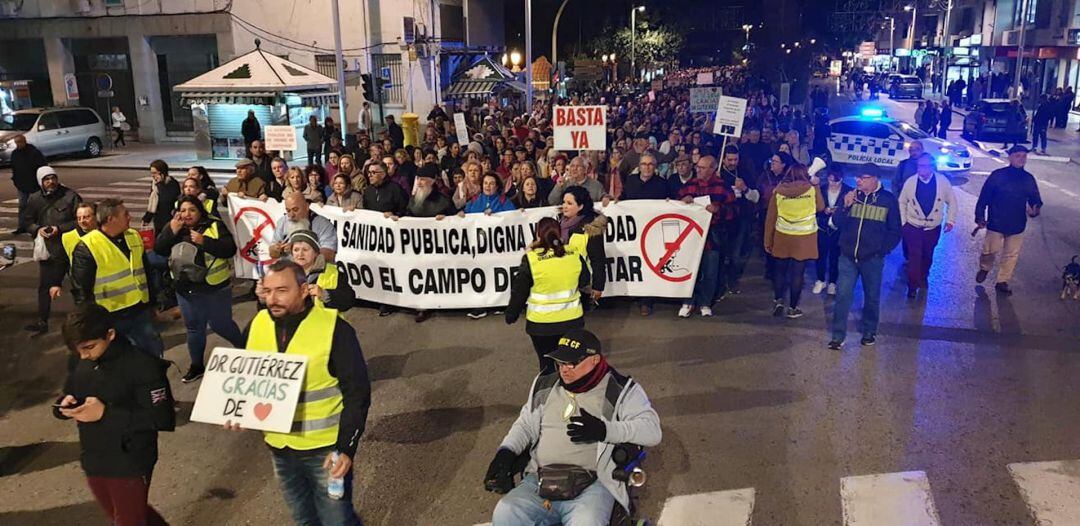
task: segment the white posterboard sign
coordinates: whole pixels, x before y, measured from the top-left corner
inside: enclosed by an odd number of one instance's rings
[[[701,72],[697,74],[696,80],[696,84],[699,86],[711,85],[714,81],[714,77],[712,72]]]
[[[721,96],[718,103],[717,108],[713,131],[714,134],[732,137],[737,137],[741,136],[742,130],[747,104],[747,99],[727,96]]]
[[[696,87],[690,89],[690,112],[695,113],[710,113],[715,111],[720,98],[722,95],[722,88],[718,87]]]
[[[252,351],[218,347],[210,355],[191,415],[191,420],[211,424],[238,423],[242,428],[287,433],[291,431],[293,419],[305,376],[307,357],[303,355]]]
[[[265,131],[264,135],[265,141],[265,150],[270,151],[297,151],[297,142],[296,131],[294,127],[289,125],[271,125],[265,127]]]
[[[606,150],[606,122],[607,106],[553,106],[553,125],[554,149],[562,151],[601,150]]]
[[[464,114],[460,112],[458,112],[453,115],[457,139],[462,148],[466,147],[470,142]]]

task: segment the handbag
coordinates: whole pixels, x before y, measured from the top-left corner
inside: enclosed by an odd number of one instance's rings
[[[43,236],[38,235],[35,238],[33,249],[33,260],[40,262],[46,261],[50,259],[50,255]]]
[[[563,464],[554,464],[538,468],[539,486],[538,494],[541,498],[552,501],[572,500],[578,497],[583,491],[597,480],[596,472],[585,469],[575,465]]]

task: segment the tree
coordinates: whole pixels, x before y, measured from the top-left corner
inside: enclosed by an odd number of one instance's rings
[[[644,21],[638,21],[633,47],[638,68],[652,68],[676,64],[680,53],[685,45],[685,35],[673,28],[662,24],[651,27]],[[607,25],[589,46],[597,56],[614,52],[621,63],[628,64],[631,58],[631,31],[629,27]]]

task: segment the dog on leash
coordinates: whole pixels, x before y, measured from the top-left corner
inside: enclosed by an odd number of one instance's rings
[[[1080,263],[1076,262],[1080,255],[1072,256],[1070,263],[1065,266],[1062,277],[1062,289],[1060,299],[1064,300],[1071,295],[1074,300],[1080,299]]]

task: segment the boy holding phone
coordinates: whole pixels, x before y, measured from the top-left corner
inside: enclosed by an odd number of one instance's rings
[[[61,419],[73,419],[77,422],[81,451],[80,460],[91,490],[113,525],[166,525],[165,521],[147,502],[151,476],[157,460],[157,435],[159,431],[173,431],[175,424],[174,403],[166,374],[168,362],[132,347],[127,338],[118,338],[107,309],[95,304],[87,304],[68,316],[63,327],[64,342],[80,359],[69,372],[62,394],[53,405],[54,416]]]

